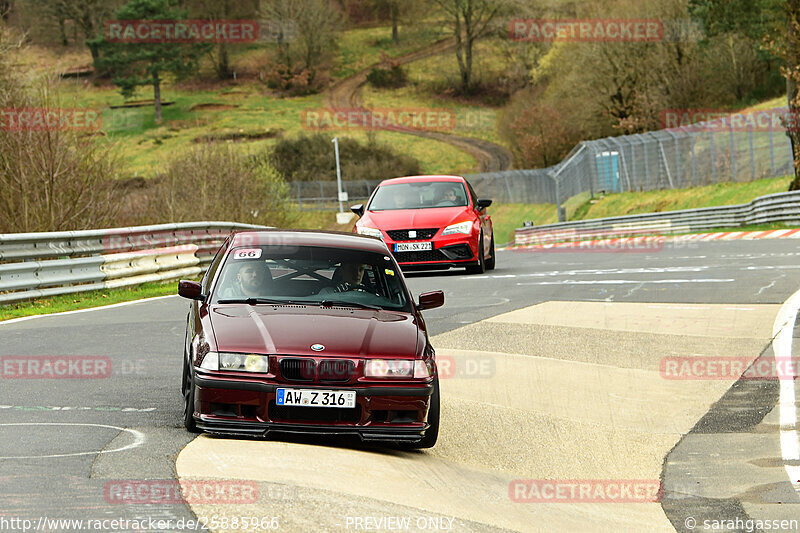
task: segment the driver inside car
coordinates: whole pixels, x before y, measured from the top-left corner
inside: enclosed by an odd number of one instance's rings
[[[232,285],[224,290],[224,294],[226,298],[236,298],[263,297],[267,295],[266,290],[272,280],[272,276],[269,268],[264,261],[247,261],[242,262],[237,273],[235,281]]]
[[[345,263],[336,268],[332,278],[334,285],[333,287],[326,287],[319,291],[319,294],[346,292],[356,290],[366,290],[362,284],[365,268],[365,264],[353,263]]]

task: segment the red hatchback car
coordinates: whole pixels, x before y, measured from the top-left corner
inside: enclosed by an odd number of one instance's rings
[[[361,204],[350,207],[360,217],[353,231],[360,234],[381,238],[387,245],[400,265],[406,270],[443,269],[454,267],[466,267],[469,273],[482,273],[495,268],[495,247],[491,217],[485,212],[493,200],[478,198],[469,183],[461,176],[416,176],[383,180],[368,199],[366,207]]]
[[[358,435],[362,440],[392,441],[409,448],[426,448],[436,444],[439,424],[439,391],[436,363],[421,310],[443,306],[444,296],[440,290],[424,293],[414,303],[398,265],[383,242],[353,234],[273,230],[234,233],[224,242],[200,282],[180,281],[178,294],[192,300],[188,316],[183,367],[184,424],[188,430],[237,435],[265,436],[273,432]]]

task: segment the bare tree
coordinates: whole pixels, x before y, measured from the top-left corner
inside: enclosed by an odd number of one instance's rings
[[[107,226],[113,221],[117,206],[112,182],[118,167],[108,145],[102,145],[85,138],[86,133],[75,129],[10,127],[7,118],[0,130],[0,232],[25,232],[73,230]],[[32,108],[60,113],[61,106],[52,80],[40,79],[34,89],[0,89],[0,106],[8,116],[9,109]]]
[[[305,0],[301,2],[293,0],[265,0],[262,4],[261,11],[262,17],[276,23],[281,30],[278,36],[278,61],[285,66],[291,69],[297,61],[309,72],[309,84],[314,82],[319,67],[332,48],[335,47],[337,35],[343,24],[343,15],[331,0]],[[284,34],[283,29],[288,30]]]
[[[462,91],[468,92],[472,89],[473,79],[473,64],[474,46],[476,41],[488,34],[491,30],[491,25],[506,3],[502,0],[434,0],[444,12],[456,41],[456,56],[459,67]]]

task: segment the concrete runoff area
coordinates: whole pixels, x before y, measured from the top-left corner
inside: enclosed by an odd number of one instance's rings
[[[517,502],[512,498],[511,483],[519,479],[549,481],[592,480],[613,483],[629,480],[659,481],[665,456],[739,377],[711,379],[666,379],[661,370],[662,357],[738,357],[752,362],[770,342],[777,305],[671,304],[551,301],[493,317],[432,338],[440,364],[449,367],[441,379],[442,417],[439,441],[433,449],[420,452],[401,452],[389,448],[328,444],[323,440],[237,440],[201,436],[186,447],[177,458],[177,473],[180,479],[242,479],[290,489],[291,498],[270,498],[267,490],[257,503],[241,505],[190,505],[198,516],[276,516],[283,531],[363,531],[366,518],[381,531],[398,530],[388,518],[409,518],[407,531],[431,530],[431,523],[449,531],[542,531],[565,530],[620,531],[674,531],[659,502],[609,503],[570,497],[549,503]]]

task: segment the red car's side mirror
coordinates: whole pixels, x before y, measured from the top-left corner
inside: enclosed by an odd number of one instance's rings
[[[438,290],[420,294],[419,298],[419,302],[417,307],[421,310],[431,309],[440,307],[444,305],[444,294],[442,290]]]
[[[196,300],[204,301],[205,297],[202,293],[202,288],[199,282],[184,280],[180,280],[178,286],[178,294],[185,298]]]

